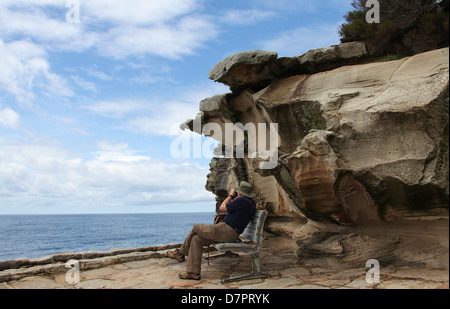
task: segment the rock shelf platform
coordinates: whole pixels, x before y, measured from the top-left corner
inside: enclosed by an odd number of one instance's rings
[[[418,266],[380,266],[379,282],[367,282],[366,277],[369,269],[362,264],[360,268],[338,269],[318,265],[311,261],[298,259],[293,253],[296,247],[295,241],[288,237],[269,234],[265,235],[265,244],[260,254],[262,271],[271,274],[270,278],[222,284],[221,279],[229,276],[233,276],[247,273],[251,267],[251,258],[245,254],[235,258],[221,258],[203,262],[201,281],[187,281],[179,279],[177,274],[184,271],[185,263],[179,263],[166,257],[166,252],[181,245],[174,244],[135,249],[125,249],[102,252],[90,252],[75,254],[60,254],[40,259],[4,261],[0,262],[0,289],[244,289],[396,289],[449,289],[449,269],[434,269]],[[66,273],[71,270],[66,267],[66,262],[71,259],[77,260],[80,266],[79,281],[75,283],[66,282]],[[211,256],[217,253],[211,252]]]

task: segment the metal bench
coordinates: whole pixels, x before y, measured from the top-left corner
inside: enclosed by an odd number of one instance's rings
[[[264,225],[267,215],[267,211],[263,210],[257,210],[254,216],[247,226],[243,233],[240,236],[252,242],[250,243],[245,242],[223,243],[218,243],[211,245],[220,252],[235,251],[250,254],[252,258],[252,272],[246,275],[226,279],[222,279],[222,283],[226,283],[244,280],[247,280],[261,278],[267,278],[271,276],[269,274],[265,274],[260,271],[259,252],[262,246],[263,240],[263,231]]]

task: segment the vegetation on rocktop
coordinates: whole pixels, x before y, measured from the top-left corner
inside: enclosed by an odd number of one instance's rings
[[[379,6],[379,23],[369,23],[365,17],[371,14],[374,6],[369,4],[366,8],[367,0],[353,0],[352,6],[356,9],[345,14],[346,23],[342,24],[338,29],[339,34],[342,42],[361,41],[366,42],[369,48],[369,52],[374,55],[384,55],[389,53],[396,55],[406,56],[449,46],[449,0],[378,0]]]

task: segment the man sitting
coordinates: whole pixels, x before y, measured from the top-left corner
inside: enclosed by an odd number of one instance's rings
[[[235,242],[239,236],[244,230],[254,215],[256,210],[256,204],[252,199],[255,195],[253,192],[253,187],[249,182],[242,181],[237,189],[232,189],[229,195],[220,206],[220,211],[228,212],[222,222],[214,225],[196,224],[189,233],[180,249],[174,251],[168,252],[168,257],[175,259],[180,262],[185,261],[185,256],[188,256],[188,261],[186,267],[186,272],[179,274],[179,279],[200,280],[201,266],[201,262],[203,250],[203,246],[207,246],[216,243],[222,243]]]

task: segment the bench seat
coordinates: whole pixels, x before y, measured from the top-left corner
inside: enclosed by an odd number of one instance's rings
[[[242,276],[225,279],[222,280],[222,283],[226,283],[244,280],[247,280],[259,278],[267,278],[271,276],[260,271],[259,253],[263,242],[263,231],[264,225],[267,215],[267,210],[257,210],[255,214],[240,237],[245,238],[251,242],[217,243],[212,245],[217,251],[224,252],[235,251],[250,254],[252,258],[252,272],[246,275]]]

